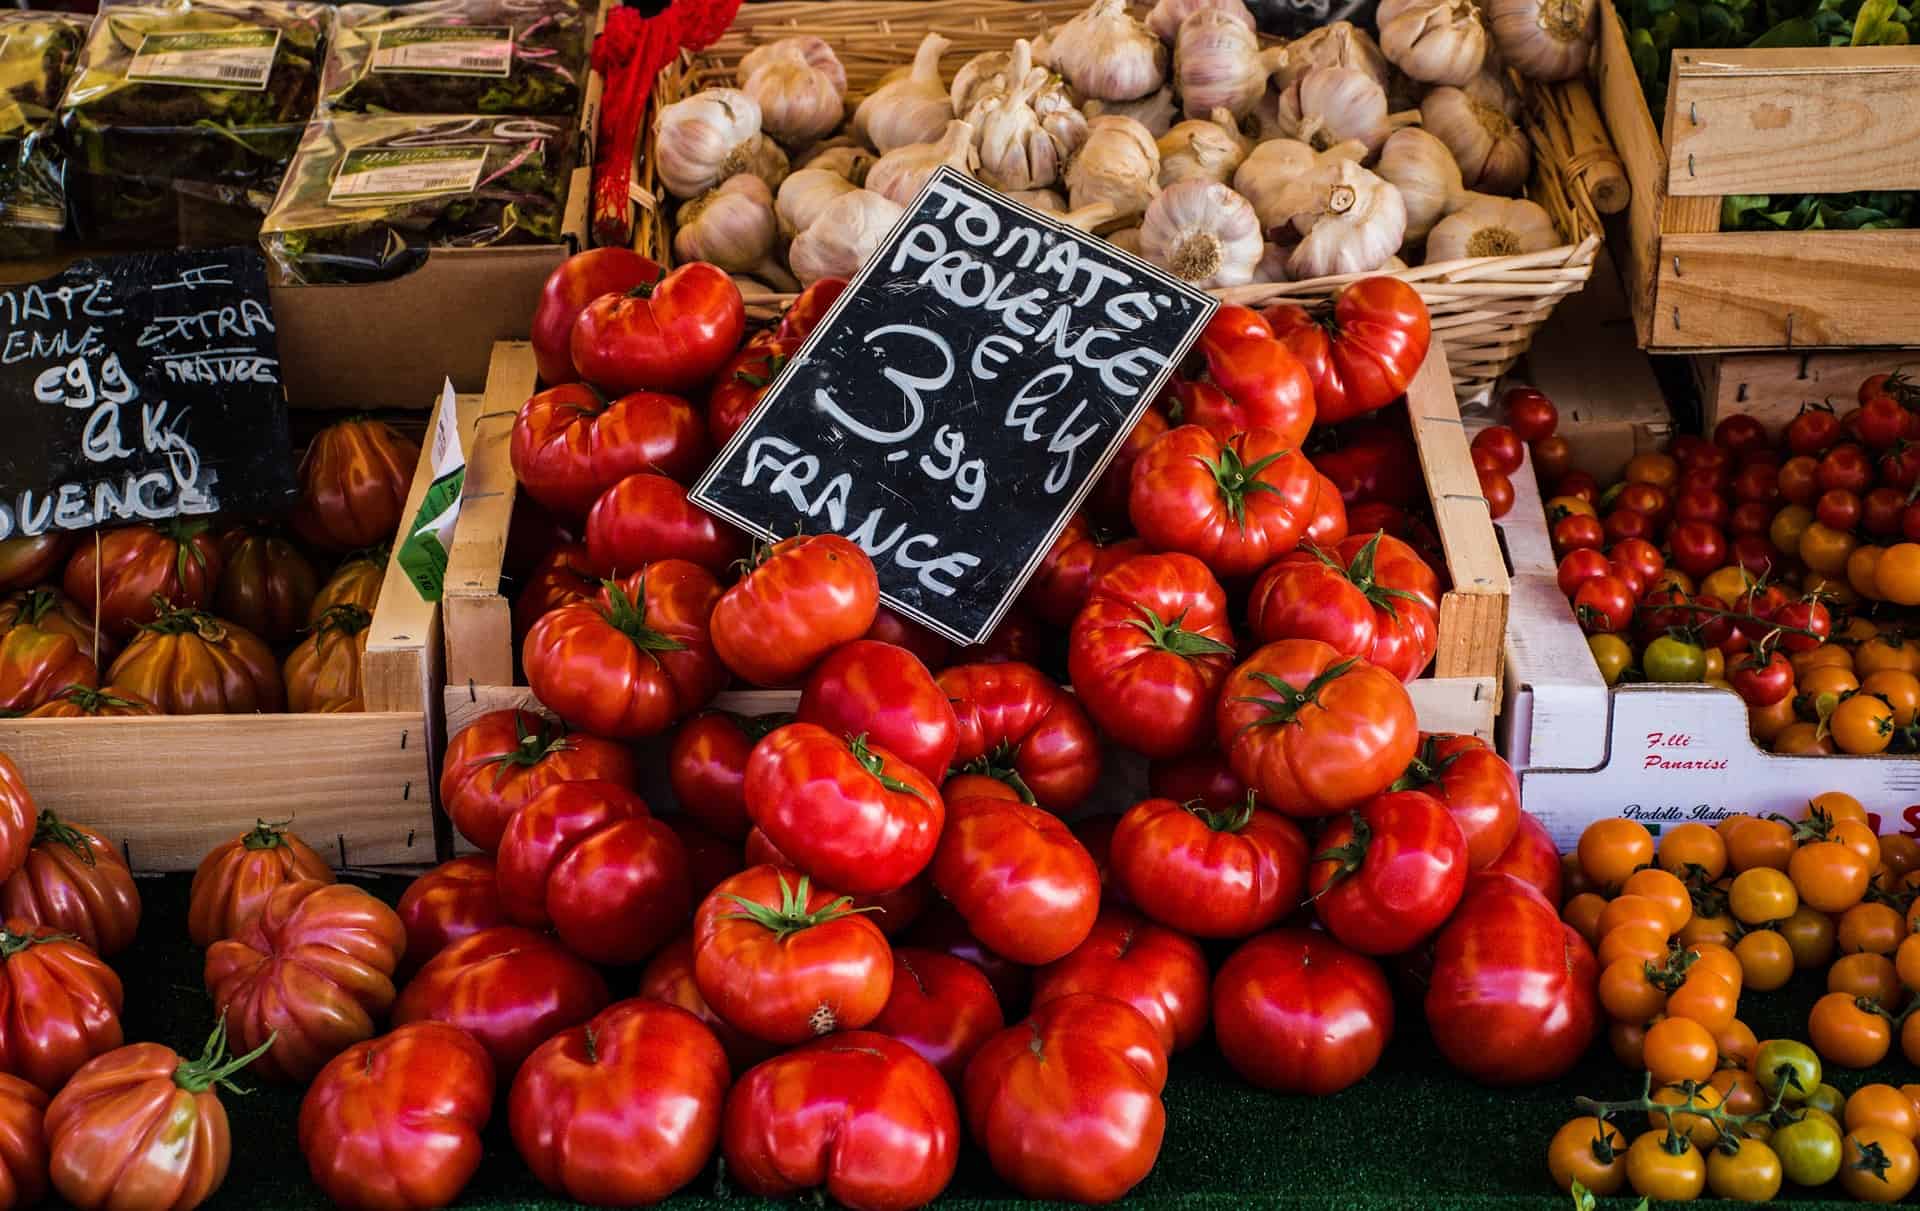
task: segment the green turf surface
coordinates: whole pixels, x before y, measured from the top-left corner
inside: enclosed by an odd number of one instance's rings
[[[1451,1073],[1434,1058],[1418,1018],[1410,1013],[1381,1067],[1361,1085],[1328,1099],[1284,1097],[1253,1090],[1239,1081],[1205,1042],[1175,1060],[1166,1098],[1169,1125],[1158,1166],[1121,1206],[1136,1208],[1296,1208],[1302,1211],[1467,1211],[1474,1208],[1566,1211],[1572,1201],[1554,1192],[1543,1165],[1546,1140],[1570,1113],[1574,1093],[1621,1099],[1637,1093],[1639,1081],[1619,1069],[1602,1047],[1557,1087],[1513,1092],[1487,1091]],[[146,910],[139,943],[114,961],[126,984],[128,1039],[158,1040],[195,1055],[213,1022],[200,977],[201,954],[185,936],[186,877],[140,880]],[[225,1097],[234,1137],[233,1163],[225,1186],[206,1206],[226,1211],[305,1211],[329,1206],[309,1180],[294,1135],[299,1092],[245,1080],[251,1095]],[[575,1205],[547,1195],[518,1162],[504,1130],[504,1089],[488,1134],[489,1156],[457,1206],[505,1211],[538,1211]],[[969,1149],[942,1208],[1038,1208],[1019,1199],[993,1176],[982,1155]],[[1743,998],[1743,1015],[1763,1038],[1801,1025],[1815,989],[1800,986],[1797,993]],[[664,1207],[679,1209],[741,1209],[798,1204],[716,1193],[712,1169]],[[1869,1079],[1914,1080],[1912,1069],[1897,1063],[1876,1074],[1828,1077],[1846,1091]],[[1811,1208],[1857,1206],[1849,1202],[1795,1197],[1788,1205]],[[392,901],[405,883],[385,879],[371,888]],[[1630,1209],[1637,1200],[1616,1197],[1602,1207]],[[614,977],[615,994],[631,992],[631,978]]]

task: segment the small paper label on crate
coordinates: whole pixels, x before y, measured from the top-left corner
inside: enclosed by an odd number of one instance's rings
[[[282,31],[263,28],[235,29],[146,34],[127,69],[127,79],[139,82],[200,88],[213,87],[264,91],[270,76]]]
[[[512,29],[508,26],[467,26],[439,25],[380,30],[376,35],[371,63],[374,72],[492,77],[505,78],[511,74],[513,55]]]
[[[433,480],[411,522],[409,532],[396,558],[425,601],[439,601],[442,597],[450,547],[462,499],[466,461],[459,439],[458,404],[450,378],[444,385],[430,450]]]
[[[377,147],[352,149],[343,156],[329,194],[329,204],[357,205],[411,200],[443,195],[470,193],[478,183],[486,158],[485,148],[473,145],[401,148]]]

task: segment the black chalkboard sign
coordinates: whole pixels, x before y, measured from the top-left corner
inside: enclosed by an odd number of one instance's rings
[[[272,512],[289,508],[295,495],[285,405],[263,259],[257,250],[234,248],[81,260],[54,277],[0,291],[0,538],[225,510]]]
[[[892,607],[960,643],[980,642],[992,631],[1116,449],[1212,315],[1214,299],[1146,263],[944,167],[935,175],[690,495],[696,503],[765,538],[834,531],[856,540],[875,560],[882,595]]]

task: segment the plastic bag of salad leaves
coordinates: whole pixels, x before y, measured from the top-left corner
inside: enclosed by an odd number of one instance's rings
[[[573,0],[423,0],[389,7],[370,4],[341,5],[323,80],[323,103],[329,110],[364,113],[573,115],[578,110],[586,76],[591,35],[590,13]]]
[[[161,0],[105,6],[95,21],[59,112],[73,162],[68,184],[82,236],[95,241],[175,243],[197,206],[221,206],[233,212],[233,231],[201,231],[203,239],[251,238],[316,105],[332,10],[323,4],[260,0]]]
[[[85,17],[58,13],[0,11],[0,256],[25,257],[51,252],[55,235],[66,225],[65,194],[54,115],[86,34],[88,23]]]
[[[573,152],[571,126],[558,120],[528,117],[335,115],[311,124],[260,233],[264,250],[288,280],[309,283],[367,282],[396,278],[424,263],[431,248],[559,243],[561,238]]]

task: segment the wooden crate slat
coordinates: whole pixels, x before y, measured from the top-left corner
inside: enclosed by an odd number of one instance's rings
[[[1652,318],[1654,345],[1674,349],[1755,348],[1913,344],[1920,336],[1920,231],[1747,232],[1665,236],[1660,247],[1663,263],[1677,263],[1678,271],[1662,274]]]
[[[537,371],[530,343],[500,341],[493,349],[486,390],[479,406],[474,437],[468,448],[468,465],[461,514],[449,558],[443,607],[446,636],[447,677],[450,684],[504,685],[513,682],[513,647],[510,603],[501,592],[501,572],[517,487],[510,460],[511,433],[516,413],[536,388]]]
[[[1751,414],[1776,433],[1796,415],[1805,401],[1832,400],[1843,412],[1864,379],[1875,373],[1900,371],[1910,378],[1920,377],[1920,351],[1876,350],[1851,352],[1764,353],[1708,355],[1695,359],[1704,408],[1703,422],[1709,431],[1720,420],[1733,414]]]

